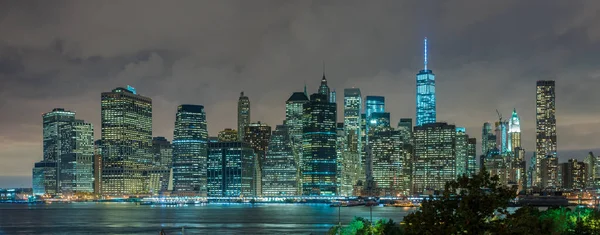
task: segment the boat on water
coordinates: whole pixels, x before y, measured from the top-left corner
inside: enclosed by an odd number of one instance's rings
[[[394,201],[393,203],[387,204],[384,206],[393,207],[417,207],[418,205],[408,200],[402,200],[400,201]]]
[[[346,201],[335,201],[330,204],[330,207],[349,207],[365,205],[365,202],[361,200],[350,200]]]

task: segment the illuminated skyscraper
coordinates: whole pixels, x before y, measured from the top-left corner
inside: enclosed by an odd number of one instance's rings
[[[469,137],[466,133],[466,129],[463,127],[456,127],[456,146],[455,144],[456,152],[456,174],[457,178],[464,175],[468,175],[468,165],[469,153],[468,155],[469,149]]]
[[[589,172],[588,166],[585,162],[578,161],[575,159],[569,159],[568,162],[560,164],[562,175],[562,188],[566,189],[577,190],[582,190],[588,188],[587,174],[588,170]]]
[[[385,97],[381,96],[367,96],[366,99],[366,106],[365,111],[367,119],[370,119],[373,113],[381,113],[385,112]]]
[[[325,72],[323,70],[323,76],[318,90],[318,94],[324,95],[325,97],[326,102],[331,102],[330,95],[331,97],[330,89],[327,84],[327,80],[325,76]]]
[[[477,157],[476,148],[477,143],[476,138],[469,138],[468,141],[467,162],[467,172],[465,172],[469,175],[473,175],[477,173],[478,169],[476,157]]]
[[[495,149],[496,147],[496,136],[492,130],[492,126],[490,122],[486,122],[483,124],[482,131],[482,146],[481,144],[482,155],[487,155],[488,152]]]
[[[514,108],[511,118],[509,122],[509,128],[508,132],[510,140],[509,139],[508,145],[508,149],[510,152],[514,152],[516,148],[520,148],[521,146],[521,134],[520,123],[520,119],[515,109]]]
[[[271,128],[269,125],[259,122],[255,123],[250,123],[245,129],[244,138],[244,142],[248,143],[254,150],[261,164],[265,161],[270,140],[271,136]]]
[[[507,121],[503,121],[501,122],[496,122],[495,124],[496,148],[500,151],[500,155],[506,156],[509,151],[508,144],[509,144],[508,127],[508,123]]]
[[[207,186],[208,196],[221,197],[219,196],[230,197],[250,197],[255,196],[255,189],[256,183],[254,178],[255,170],[255,158],[253,150],[247,143],[241,142],[217,142],[208,144],[207,177]]]
[[[173,139],[173,193],[179,195],[187,195],[192,196],[196,195],[203,196],[207,196],[207,149],[208,135],[205,110],[203,105],[193,105],[186,104],[178,106],[175,123]]]
[[[236,142],[238,137],[238,131],[234,130],[230,128],[226,128],[218,133],[218,141],[221,142]]]
[[[302,195],[334,195],[338,192],[337,187],[337,175],[336,129],[336,103],[330,103],[325,95],[317,93],[310,96],[310,102],[304,105],[304,114],[306,118],[303,134],[303,142],[302,175]]]
[[[432,71],[427,68],[428,63],[427,50],[427,37],[424,40],[424,69],[419,72],[416,77],[416,86],[416,126],[419,126],[430,123],[436,123],[436,111],[435,80],[435,76]]]
[[[373,158],[372,163],[373,179],[377,188],[378,194],[381,196],[396,196],[400,194],[406,195],[410,188],[404,178],[405,167],[408,167],[405,161],[404,154],[403,143],[401,139],[401,133],[398,131],[394,131],[390,128],[386,129],[381,129],[373,134],[369,139]]]
[[[73,123],[75,120],[75,113],[61,108],[56,108],[50,112],[43,114],[43,147],[44,161],[59,162],[61,155],[71,153],[74,147],[73,138]]]
[[[126,88],[116,88],[109,92],[102,92],[101,97],[101,118],[102,122],[101,147],[103,160],[102,175],[102,192],[107,195],[134,195],[148,192],[147,183],[147,169],[152,166],[152,156],[151,152],[152,140],[152,102],[150,98],[139,95],[134,88],[129,86]]]
[[[341,175],[340,180],[341,178],[340,186],[343,188],[340,190],[341,194],[347,196],[351,195],[358,180],[362,179],[362,166],[361,157],[363,146],[361,135],[361,126],[362,98],[360,89],[356,88],[346,88],[344,91],[344,120],[343,131],[338,130],[338,139],[340,134],[343,134],[344,145],[343,154],[342,152],[343,158],[341,163],[342,169],[340,169]]]
[[[251,115],[250,102],[248,97],[244,95],[244,92],[241,92],[238,102],[238,139],[239,141],[243,141],[245,127],[249,125],[251,121]]]
[[[92,124],[74,118],[76,113],[59,108],[55,108],[50,112],[43,114],[43,137],[44,157],[43,161],[36,163],[33,178],[37,194],[52,194],[61,193],[65,196],[79,192],[93,192],[93,156],[94,152],[93,137],[93,129]]]
[[[537,81],[536,88],[536,176],[535,185],[540,186],[544,188],[548,186],[542,183],[542,168],[541,166],[542,160],[549,158],[558,158],[557,153],[556,116],[555,118],[555,81],[545,81]],[[552,166],[547,166],[551,169],[555,169],[559,166],[554,165]],[[552,160],[547,163],[552,164],[559,162],[557,161]],[[546,176],[546,178],[551,180],[555,177]]]
[[[413,193],[431,193],[435,190],[443,190],[446,182],[455,179],[456,173],[456,151],[455,147],[456,137],[456,126],[444,123],[430,123],[414,127],[414,152],[415,154],[413,164]]]
[[[281,125],[277,125],[275,130],[272,133],[268,146],[267,153],[262,172],[262,191],[264,196],[289,196],[297,194],[297,165],[294,159],[292,145],[287,126]]]
[[[286,102],[286,118],[284,123],[288,128],[288,133],[290,136],[290,140],[292,144],[293,152],[295,161],[298,165],[297,173],[298,175],[298,187],[297,185],[298,193],[296,194],[301,194],[301,179],[300,175],[301,165],[302,161],[301,160],[303,154],[302,149],[302,141],[304,122],[304,104],[309,102],[308,98],[305,93],[306,93],[306,85],[303,92],[294,92],[289,98]]]
[[[254,178],[257,185],[254,187],[256,191],[255,194],[257,196],[261,196],[262,188],[262,171],[263,167],[266,157],[268,147],[271,136],[271,127],[262,123],[259,122],[255,123],[251,123],[245,127],[244,140],[254,151],[256,157],[254,166],[255,168],[255,173]]]

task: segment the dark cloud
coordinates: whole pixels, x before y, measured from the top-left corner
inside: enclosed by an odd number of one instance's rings
[[[115,2],[87,1],[0,1],[0,153],[0,176],[29,176],[33,162],[41,159],[41,114],[59,106],[78,112],[77,116],[95,124],[96,139],[100,136],[100,93],[119,86],[132,85],[143,95],[154,98],[154,134],[171,138],[176,106],[183,103],[202,104],[206,106],[210,134],[236,125],[236,102],[241,90],[251,98],[253,121],[262,121],[274,126],[284,120],[284,102],[293,91],[301,91],[305,83],[311,93],[318,87],[324,61],[330,86],[338,91],[338,103],[342,102],[343,88],[359,87],[364,95],[384,95],[394,123],[401,117],[414,117],[415,75],[422,66],[422,38],[428,36],[430,41],[430,66],[437,75],[438,119],[467,127],[469,134],[479,138],[482,122],[496,120],[496,108],[507,117],[515,107],[522,119],[524,145],[530,154],[534,148],[535,80],[554,78],[557,82],[557,104],[559,149],[565,152],[561,160],[598,147],[600,127],[597,123],[599,97],[594,90],[600,86],[600,70],[596,69],[600,48],[599,2],[591,0],[572,1],[546,0],[521,1],[517,0],[497,1],[462,0],[438,1],[186,1],[168,1],[131,0]]]

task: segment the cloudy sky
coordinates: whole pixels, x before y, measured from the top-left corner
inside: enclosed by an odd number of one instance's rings
[[[330,87],[338,91],[338,103],[344,88],[359,87],[364,95],[381,95],[386,97],[386,106],[395,123],[402,117],[415,117],[415,75],[422,66],[422,38],[429,37],[430,67],[436,75],[438,119],[466,127],[469,134],[480,139],[482,122],[496,120],[496,108],[506,117],[515,107],[521,116],[524,146],[530,154],[534,148],[535,80],[556,79],[557,99],[558,146],[561,162],[600,146],[599,104],[600,70],[597,65],[600,58],[600,2],[593,0],[503,0],[338,1],[152,1],[148,0],[96,1],[32,1],[0,1],[0,186],[29,186],[33,163],[42,159],[42,141],[41,114],[59,106],[77,112],[77,117],[94,123],[96,138],[100,137],[100,93],[120,86],[133,85],[140,94],[153,98],[154,135],[171,139],[176,106],[185,103],[205,105],[211,135],[227,127],[236,127],[237,98],[242,90],[251,98],[252,121],[262,121],[272,125],[280,124],[284,118],[284,102],[293,91],[301,91],[306,83],[310,92],[316,92],[321,77],[323,60]]]

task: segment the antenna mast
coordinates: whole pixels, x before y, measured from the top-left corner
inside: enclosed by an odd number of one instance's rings
[[[424,70],[427,70],[428,60],[428,52],[427,37],[425,37],[424,40]]]

